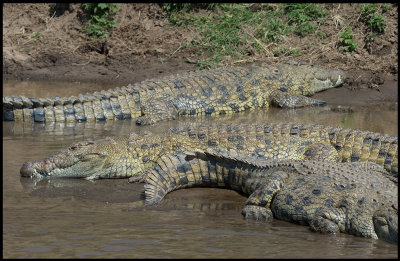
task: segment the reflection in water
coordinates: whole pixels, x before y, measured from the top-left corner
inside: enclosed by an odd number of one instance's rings
[[[124,258],[209,258],[213,257],[226,258],[288,258],[292,257],[313,258],[396,258],[398,254],[397,247],[382,240],[374,240],[342,234],[334,236],[310,232],[308,227],[275,220],[270,223],[244,221],[240,213],[246,198],[233,191],[219,189],[199,188],[176,191],[167,195],[159,206],[143,207],[143,184],[130,184],[125,180],[105,180],[89,181],[78,179],[43,180],[39,182],[19,176],[19,170],[23,162],[41,159],[68,146],[74,142],[89,138],[98,139],[113,135],[125,135],[133,131],[140,133],[147,131],[159,134],[172,127],[181,127],[189,122],[197,124],[212,123],[260,123],[293,122],[318,124],[373,131],[397,136],[397,107],[361,108],[350,113],[332,111],[328,107],[293,110],[284,110],[273,108],[221,117],[187,118],[177,121],[163,122],[155,126],[137,127],[133,121],[127,120],[108,122],[80,123],[72,125],[56,123],[50,124],[11,122],[3,122],[3,256],[11,258],[43,257]]]

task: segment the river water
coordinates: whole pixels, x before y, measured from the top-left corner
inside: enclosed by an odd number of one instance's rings
[[[247,221],[242,218],[240,212],[246,198],[233,191],[208,188],[196,188],[176,191],[169,194],[158,206],[144,207],[142,198],[143,184],[128,184],[126,180],[98,180],[93,182],[77,179],[63,179],[37,182],[19,176],[19,169],[25,161],[38,160],[64,148],[74,142],[88,138],[97,139],[112,135],[125,135],[133,131],[140,133],[146,130],[160,134],[169,128],[192,122],[214,123],[219,122],[241,123],[296,122],[318,124],[373,131],[398,136],[397,104],[381,107],[372,106],[351,112],[332,111],[328,107],[285,110],[274,108],[236,114],[232,116],[218,117],[188,118],[177,121],[163,122],[154,126],[138,127],[130,120],[108,122],[84,123],[71,125],[3,122],[3,257],[8,258],[235,258],[396,258],[398,254],[397,246],[384,241],[357,237],[345,234],[325,235],[311,232],[308,227],[275,220],[270,223]],[[36,97],[66,96],[74,95],[71,90],[84,93],[103,86],[56,82],[5,82],[5,90],[17,90],[14,94]]]

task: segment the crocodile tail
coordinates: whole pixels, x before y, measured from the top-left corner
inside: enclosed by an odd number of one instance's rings
[[[194,177],[191,164],[185,160],[185,154],[180,153],[174,154],[170,153],[162,156],[152,168],[146,171],[145,197],[146,205],[152,205],[156,204],[161,200],[162,200],[167,193],[174,190],[190,187],[203,184],[198,180],[194,179]],[[200,172],[197,176],[201,176]]]
[[[210,187],[229,188],[241,192],[251,193],[258,184],[257,179],[250,185],[246,183],[246,179],[251,179],[257,176],[256,169],[265,167],[268,163],[263,162],[260,166],[249,158],[238,158],[230,156],[225,153],[220,153],[213,150],[204,151],[200,150],[196,150],[193,152],[189,152],[173,154],[169,154],[162,156],[154,166],[146,172],[146,178],[145,193],[146,205],[153,205],[161,201],[168,192],[184,188],[195,187]]]
[[[50,122],[70,122],[95,121],[102,121],[108,119],[126,119],[137,118],[140,114],[140,109],[139,92],[131,86],[119,88],[119,87],[105,91],[90,93],[84,95],[80,94],[78,96],[45,98],[32,98],[12,96],[7,96],[3,97],[3,120],[7,121]]]
[[[146,171],[146,182],[145,189],[146,205],[153,205],[158,203],[169,192],[184,188],[200,186],[213,187],[227,187],[220,172],[212,162],[203,159],[207,157],[204,153],[200,156],[191,152],[186,152],[184,153],[162,155],[154,167]]]

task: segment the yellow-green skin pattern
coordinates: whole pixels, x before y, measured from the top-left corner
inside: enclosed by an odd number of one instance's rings
[[[254,156],[261,159],[269,158],[276,159],[291,159],[295,160],[316,159],[327,160],[335,162],[346,162],[369,161],[378,164],[397,177],[398,169],[398,141],[397,137],[364,131],[329,127],[318,125],[309,125],[293,123],[285,124],[245,124],[235,125],[231,124],[205,125],[189,124],[184,128],[172,129],[163,135],[156,135],[149,133],[142,135],[132,134],[128,136],[112,137],[96,141],[84,141],[73,144],[68,148],[41,160],[23,164],[20,172],[22,176],[37,177],[82,177],[90,179],[103,178],[124,178],[129,177],[133,180],[140,180],[143,176],[143,172],[154,164],[163,155],[180,151],[200,149],[205,150],[209,148],[234,151],[238,156]]]
[[[304,225],[309,225],[313,231],[328,233],[347,233],[362,237],[379,238],[396,243],[398,239],[398,187],[392,176],[377,164],[367,162],[339,163],[317,160],[261,160],[254,157],[232,157],[226,151],[222,154],[212,150],[206,151],[197,150],[193,152],[189,152],[163,155],[154,167],[146,171],[147,178],[145,187],[146,205],[156,205],[168,192],[179,189],[200,186],[226,188],[235,190],[249,197],[245,203],[242,213],[246,219],[267,220],[274,218]]]
[[[243,67],[231,67],[185,73],[178,75],[156,79],[147,80],[136,84],[104,91],[69,97],[41,98],[33,98],[10,96],[3,97],[3,120],[14,121],[59,122],[71,122],[134,119],[141,125],[152,124],[163,120],[174,119],[180,116],[211,115],[232,113],[264,107],[266,108],[272,104],[281,107],[292,108],[325,104],[325,102],[306,97],[323,90],[339,86],[343,83],[345,76],[344,71],[302,65],[298,66],[283,64],[267,65]]]

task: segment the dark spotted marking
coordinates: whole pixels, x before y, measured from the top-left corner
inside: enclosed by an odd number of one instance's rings
[[[44,108],[40,107],[38,107],[33,109],[34,119],[35,122],[45,122],[45,113]],[[3,118],[4,116],[4,108],[3,110]]]
[[[106,118],[102,113],[100,116],[99,114],[96,118],[97,121],[105,121],[106,119]]]
[[[189,183],[188,180],[189,179],[185,176],[186,177],[182,177],[179,181],[179,185],[184,185]]]
[[[213,147],[218,146],[218,142],[215,140],[208,140],[208,146]]]
[[[112,107],[116,110],[121,110],[121,106],[117,103],[118,104],[113,104]]]
[[[385,160],[384,164],[391,164],[393,162],[393,158],[392,155],[388,154]]]
[[[177,171],[180,173],[184,173],[188,171],[192,170],[192,169],[191,165],[187,162],[186,162],[179,164],[177,167]]]
[[[122,113],[123,115],[123,119],[131,119],[131,114],[127,113]]]
[[[231,103],[230,105],[229,103],[229,108],[230,106],[232,110],[236,112],[240,111],[239,110],[239,105]]]
[[[117,118],[119,120],[123,120],[124,118],[124,116],[122,112],[121,112],[117,114],[116,113],[115,118]]]
[[[310,197],[308,196],[307,196],[303,198],[303,202],[305,206],[307,206],[311,205],[312,202]]]
[[[342,150],[342,146],[340,144],[336,144],[335,147],[335,148],[337,151],[341,151]]]
[[[233,143],[237,141],[237,137],[235,136],[228,136],[228,138],[227,138],[229,142],[232,142]]]
[[[378,139],[380,138],[377,138],[372,140],[372,145],[378,145],[380,140]]]
[[[238,97],[239,100],[242,101],[246,101],[248,98],[243,95],[245,94],[241,93]]]
[[[355,152],[354,151],[351,155],[350,161],[353,162],[359,161],[360,157],[360,155]]]
[[[329,198],[325,200],[324,205],[327,207],[333,207],[334,202],[332,198]]]
[[[290,195],[286,195],[285,200],[286,204],[290,205],[291,204],[293,200],[293,196],[289,194]]]
[[[386,151],[384,149],[380,149],[378,155],[382,157],[384,157],[386,155]]]
[[[312,194],[316,195],[320,195],[321,194],[321,190],[319,189],[313,189],[312,192]]]
[[[215,112],[215,108],[213,107],[209,107],[211,108],[206,108],[205,113],[206,115],[210,115]]]
[[[12,109],[10,108],[4,108],[4,103],[3,106],[3,120],[8,121],[14,121],[14,113]]]
[[[197,135],[199,140],[200,138],[201,140],[206,138],[206,134],[202,133],[200,133]]]
[[[266,195],[273,195],[274,191],[267,189],[265,192]]]
[[[226,100],[223,98],[219,98],[221,99],[217,100],[217,103],[220,104],[226,104]]]
[[[304,211],[303,206],[296,204],[294,207],[294,209],[296,213],[297,214],[298,214]]]

